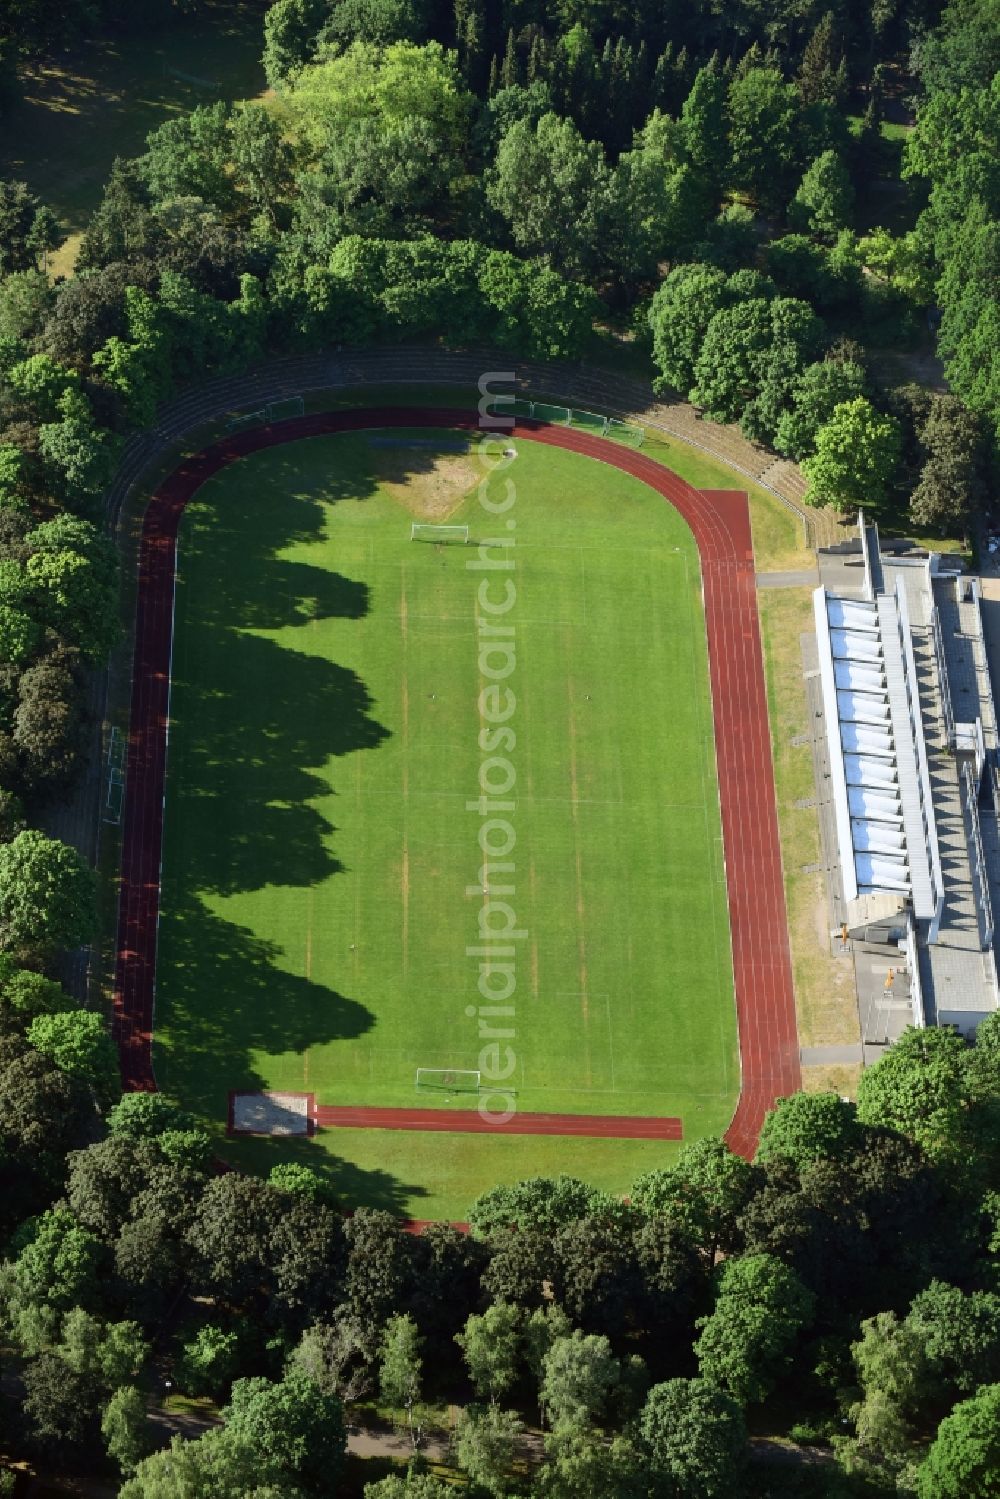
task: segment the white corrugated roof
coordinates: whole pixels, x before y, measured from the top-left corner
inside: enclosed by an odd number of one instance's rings
[[[833,628],[878,632],[878,618],[876,606],[872,603],[867,603],[837,598],[829,598],[827,605],[828,617]]]
[[[905,838],[901,825],[897,826],[884,822],[872,822],[860,819],[852,819],[852,828],[855,851],[875,852],[905,856]]]
[[[886,890],[894,890],[904,893],[909,893],[911,886],[907,866],[903,860],[883,855],[877,855],[859,851],[855,856],[855,867],[859,884],[869,885]]]
[[[893,740],[888,728],[876,725],[840,721],[841,739],[845,752],[892,758],[894,754]]]
[[[834,674],[837,688],[873,693],[883,693],[885,689],[884,674],[879,666],[858,663],[847,659],[837,659],[834,664]]]
[[[842,659],[846,658],[864,663],[876,663],[881,661],[881,644],[877,635],[831,628],[830,637],[834,657]]]
[[[860,785],[853,785],[848,788],[848,798],[849,808],[852,818],[902,824],[902,809],[899,797],[883,790],[872,790]]]
[[[853,754],[844,754],[844,761],[847,785],[859,785],[879,789],[891,788],[897,784],[895,769],[891,761]]]
[[[875,724],[889,723],[889,708],[885,697],[871,692],[861,692],[840,690],[837,694],[839,716],[842,722],[853,722]]]

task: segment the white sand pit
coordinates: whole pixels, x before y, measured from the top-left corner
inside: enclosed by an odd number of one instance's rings
[[[312,1095],[303,1093],[272,1092],[234,1093],[232,1100],[232,1132],[279,1136],[304,1135],[309,1133]]]

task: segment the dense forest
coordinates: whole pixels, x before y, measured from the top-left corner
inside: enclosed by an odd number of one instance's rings
[[[105,660],[117,634],[117,564],[101,505],[124,438],[153,420],[158,402],[207,372],[245,369],[278,352],[402,340],[487,343],[529,357],[613,357],[803,465],[813,500],[848,510],[860,503],[931,532],[968,530],[985,506],[1000,425],[1000,12],[987,0],[637,4],[600,0],[278,0],[264,19],[263,60],[273,95],[258,103],[204,105],[153,130],[141,157],[115,162],[71,278],[53,281],[46,266],[63,235],[56,214],[20,181],[0,181],[0,1288],[4,1364],[0,1448],[7,1458],[123,1484],[125,1499],[341,1494],[346,1425],[374,1401],[397,1414],[416,1451],[407,1474],[371,1482],[367,1499],[435,1499],[449,1492],[419,1452],[426,1402],[460,1406],[452,1456],[471,1493],[573,1499],[912,1494],[921,1499],[985,1499],[1000,1492],[1000,1026],[987,1021],[973,1049],[949,1031],[910,1032],[861,1082],[857,1106],[831,1095],[795,1096],[770,1115],[754,1164],[704,1140],[611,1199],[568,1177],[492,1190],[470,1207],[470,1234],[439,1224],[413,1235],[386,1212],[344,1209],[306,1167],[276,1167],[267,1181],[217,1169],[208,1135],[163,1096],[119,1095],[116,1058],[101,1012],[80,1007],[57,980],[59,956],[95,935],[95,877],[75,852],[33,827],[38,810],[81,774],[86,675]],[[25,61],[135,21],[129,4],[12,2],[0,5],[0,66],[10,92]],[[148,1416],[166,1382],[223,1414],[207,1434],[150,1454],[162,1434]],[[809,1465],[763,1461],[747,1433],[785,1434],[814,1454]],[[910,378],[934,336],[948,389]]]

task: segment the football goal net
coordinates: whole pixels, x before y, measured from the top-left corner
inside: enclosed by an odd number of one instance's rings
[[[469,525],[441,525],[414,522],[411,526],[410,541],[468,544],[469,540]]]
[[[634,447],[639,447],[643,444],[645,433],[642,427],[613,418],[609,418],[605,431],[605,435],[618,441]]]
[[[208,79],[183,71],[164,62],[163,67],[163,75],[168,78],[172,78],[209,93],[218,93],[220,88],[219,81]]]
[[[304,415],[304,399],[301,395],[271,402],[266,409],[267,420],[271,422],[296,416]]]
[[[458,1093],[479,1093],[481,1075],[479,1070],[428,1068],[417,1068],[416,1073],[416,1090],[423,1091]]]
[[[263,408],[252,412],[235,415],[228,420],[226,430],[231,432],[262,423],[266,420],[266,412]]]

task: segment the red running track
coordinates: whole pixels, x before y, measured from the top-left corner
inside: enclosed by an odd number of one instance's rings
[[[378,1108],[318,1105],[313,1109],[312,1120],[317,1127],[368,1128],[453,1133],[566,1136],[621,1139],[678,1141],[683,1138],[681,1119],[638,1116],[548,1114],[518,1111],[509,1119],[483,1117],[477,1110]]]
[[[800,1086],[796,1024],[747,496],[737,491],[699,491],[640,452],[570,429],[519,421],[513,435],[578,452],[634,475],[665,497],[689,523],[701,554],[742,1074],[741,1096],[725,1139],[735,1151],[752,1157],[766,1109]],[[265,447],[313,436],[375,428],[431,426],[478,429],[477,417],[468,411],[390,408],[321,413],[238,433],[186,460],[158,489],[148,505],[142,533],[125,798],[114,1007],[114,1029],[126,1089],[153,1090],[152,1041],[177,530],[184,507],[203,482],[228,464]]]

